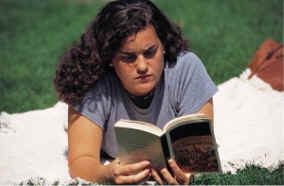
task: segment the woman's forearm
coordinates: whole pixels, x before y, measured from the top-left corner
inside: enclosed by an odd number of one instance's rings
[[[72,178],[74,178],[78,177],[87,181],[90,181],[94,183],[100,183],[102,184],[111,183],[113,179],[111,168],[112,164],[106,165],[104,165],[99,162],[90,156],[83,156],[73,161],[72,162],[69,166],[69,171]]]

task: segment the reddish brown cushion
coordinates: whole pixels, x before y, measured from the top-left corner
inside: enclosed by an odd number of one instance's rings
[[[283,44],[280,44],[276,42],[271,39],[267,39],[256,52],[254,56],[249,65],[250,70],[251,68],[251,73],[249,77],[250,78],[254,75],[256,75],[264,81],[270,84],[272,88],[279,91],[283,91],[284,89],[283,78]]]

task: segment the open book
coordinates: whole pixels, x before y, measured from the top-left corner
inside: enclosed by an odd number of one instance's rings
[[[119,120],[114,126],[115,131],[119,148],[119,156],[121,163],[132,163],[144,160],[150,160],[154,168],[159,170],[165,167],[169,168],[167,161],[170,158],[175,159],[180,168],[185,172],[198,173],[220,172],[221,170],[220,161],[217,148],[213,127],[210,119],[203,114],[193,114],[176,118],[170,121],[164,126],[163,130],[156,126],[150,123],[130,120]]]

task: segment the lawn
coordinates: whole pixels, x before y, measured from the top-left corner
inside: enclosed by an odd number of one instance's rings
[[[52,83],[58,59],[65,49],[78,39],[97,12],[104,5],[103,1],[73,0],[0,0],[0,101],[0,112],[5,111],[11,113],[22,112],[30,110],[46,108],[55,104],[58,100]],[[192,51],[198,54],[205,64],[208,71],[215,83],[219,84],[239,74],[245,69],[258,48],[266,39],[271,38],[281,43],[283,39],[283,0],[209,0],[205,1],[195,0],[153,0],[170,18],[181,26],[187,39],[189,40]],[[284,184],[283,175],[283,165],[273,172],[250,165],[247,169],[241,170],[235,175],[230,174],[216,175],[206,175],[195,180],[195,184]]]

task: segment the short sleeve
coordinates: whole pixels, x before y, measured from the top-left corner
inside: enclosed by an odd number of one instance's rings
[[[198,112],[205,103],[217,92],[217,88],[207,72],[205,67],[200,59],[193,53],[188,53],[181,57],[178,65],[179,65],[178,69],[179,73],[177,89],[178,92],[176,93],[177,97],[177,115],[180,116],[194,113]]]
[[[108,89],[108,83],[103,80],[97,82],[94,88],[87,92],[80,104],[74,105],[73,104],[72,108],[86,117],[91,121],[103,128],[105,127],[105,124],[108,119],[109,115],[111,102],[110,95],[110,89]]]

